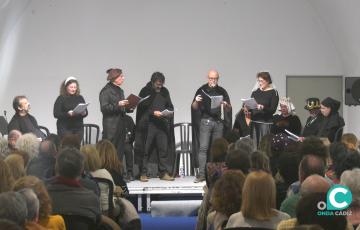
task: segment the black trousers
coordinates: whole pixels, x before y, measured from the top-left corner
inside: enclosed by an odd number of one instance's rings
[[[133,172],[133,147],[132,143],[125,143],[124,150],[125,159],[126,163],[126,170],[128,175],[131,174],[132,176]],[[122,161],[124,156],[120,156],[122,157],[121,159]]]
[[[162,175],[168,172],[167,166],[167,162],[168,138],[166,132],[162,129],[161,129],[150,122],[148,127],[148,131],[145,146],[145,150],[144,155],[142,160],[141,175],[145,175],[147,174],[149,157],[153,148],[154,143],[157,150],[159,162],[158,163],[158,168],[160,175]]]

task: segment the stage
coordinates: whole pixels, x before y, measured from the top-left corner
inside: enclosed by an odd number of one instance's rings
[[[150,212],[151,208],[152,201],[172,201],[173,205],[177,201],[186,201],[201,200],[203,195],[203,188],[206,183],[205,182],[197,183],[193,182],[195,178],[194,176],[186,176],[182,178],[178,177],[173,181],[165,181],[158,178],[152,178],[147,182],[141,182],[138,180],[133,181],[127,184],[129,190],[130,196],[137,196],[137,208],[139,212],[143,211]],[[145,209],[142,207],[145,206]]]

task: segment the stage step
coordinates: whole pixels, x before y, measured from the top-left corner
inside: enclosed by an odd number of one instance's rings
[[[155,217],[160,216],[196,216],[197,214],[198,208],[200,207],[202,200],[168,200],[164,201],[151,201],[151,216]]]

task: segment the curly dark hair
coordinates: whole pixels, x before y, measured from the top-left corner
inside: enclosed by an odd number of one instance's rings
[[[229,170],[224,173],[216,182],[213,188],[211,196],[211,202],[213,209],[224,214],[229,217],[232,214],[240,211],[241,204],[242,190],[245,179],[245,175],[239,170]]]
[[[351,170],[355,168],[360,168],[360,153],[356,151],[352,151],[354,152],[349,152],[349,153],[345,155],[341,161],[336,164],[334,169],[336,174],[337,178],[340,178],[342,173],[347,170]]]
[[[313,136],[312,136],[305,138],[305,140],[300,144],[299,148],[299,152],[302,158],[306,155],[314,155],[319,157],[324,160],[324,162],[325,164],[328,157],[328,152],[327,148],[320,139],[320,138]]]
[[[229,142],[224,138],[218,138],[213,141],[211,145],[210,150],[211,161],[214,162],[224,162],[227,152]]]

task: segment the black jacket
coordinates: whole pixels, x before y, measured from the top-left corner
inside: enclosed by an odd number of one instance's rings
[[[138,96],[142,98],[150,96],[139,104],[137,108],[136,117],[136,122],[135,145],[134,150],[135,158],[135,162],[140,162],[144,153],[145,149],[146,138],[148,126],[150,119],[153,119],[153,112],[151,108],[156,95],[156,93],[152,86],[151,82],[148,82],[146,86],[142,88]],[[159,124],[167,134],[168,138],[168,161],[169,165],[168,169],[172,169],[175,153],[175,148],[174,125],[174,118],[173,117],[169,118],[156,118],[161,123]],[[166,105],[166,109],[173,111],[174,109],[173,105],[171,100],[169,91],[164,87],[162,87],[160,93],[164,97],[167,102]],[[158,162],[157,154],[151,154],[149,157],[149,162]]]

